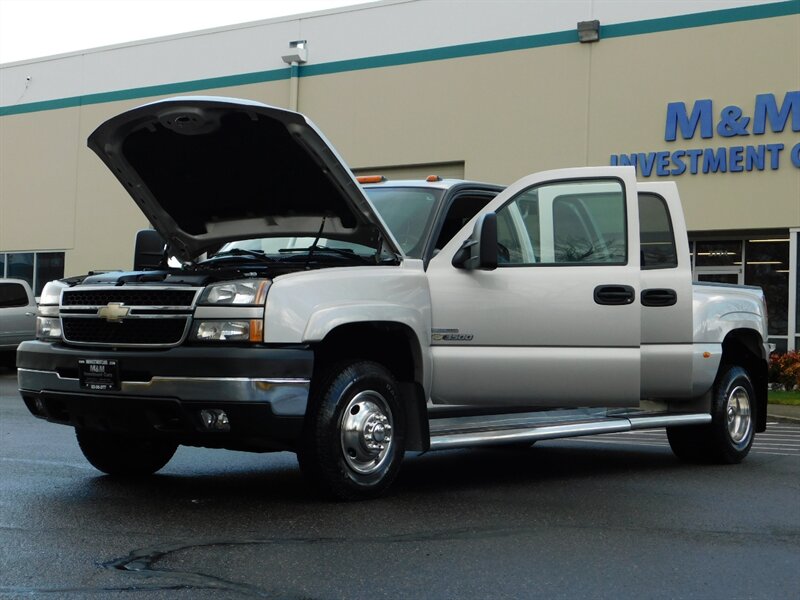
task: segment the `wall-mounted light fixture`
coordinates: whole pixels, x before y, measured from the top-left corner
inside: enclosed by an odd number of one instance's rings
[[[283,61],[288,64],[303,64],[307,62],[308,56],[308,51],[306,47],[307,40],[298,40],[294,41],[290,41],[289,44],[290,51],[288,54],[281,56]]]
[[[289,95],[289,102],[288,107],[290,110],[297,111],[299,102],[299,77],[300,65],[305,64],[308,58],[308,52],[306,46],[308,40],[297,40],[289,42],[289,53],[281,57],[283,61],[290,66]]]
[[[577,22],[577,29],[579,42],[584,43],[597,42],[600,38],[600,25],[599,20],[594,20],[590,21]]]

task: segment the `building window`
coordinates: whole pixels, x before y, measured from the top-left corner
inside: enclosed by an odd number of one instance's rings
[[[0,277],[5,278],[21,279],[29,283],[37,298],[40,294],[46,282],[64,277],[64,266],[65,252],[12,252],[4,253],[0,252]]]
[[[741,265],[742,255],[742,240],[735,240],[733,241],[698,241],[696,244],[696,256],[695,263],[697,267],[733,267]]]
[[[45,284],[50,281],[64,277],[64,268],[65,256],[63,252],[41,252],[36,254],[36,271],[34,291],[35,296],[39,297]]]
[[[33,287],[34,263],[34,253],[29,252],[23,253],[11,253],[6,255],[7,259],[6,261],[7,265],[6,269],[8,278],[21,279],[27,281]]]
[[[747,240],[745,246],[745,284],[758,286],[762,288],[768,300],[769,334],[785,336],[788,330],[788,294],[789,272],[789,237],[785,239],[770,238]]]
[[[793,240],[794,252],[793,252],[795,260],[790,273],[790,280],[794,279],[793,293],[790,300],[790,312],[794,304],[794,332],[795,336],[793,349],[800,350],[800,231],[796,230],[792,232]]]

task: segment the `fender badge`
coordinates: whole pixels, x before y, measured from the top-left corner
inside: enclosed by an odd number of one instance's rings
[[[474,336],[473,334],[461,334],[458,329],[432,329],[432,341],[436,342],[439,341],[469,341],[473,340]]]

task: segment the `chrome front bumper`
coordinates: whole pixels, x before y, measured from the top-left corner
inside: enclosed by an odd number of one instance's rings
[[[227,402],[266,403],[272,407],[273,414],[284,416],[304,416],[311,380],[302,378],[259,378],[255,379],[239,377],[182,377],[154,376],[148,381],[122,381],[120,390],[112,394],[131,397],[170,397],[189,402],[223,401]],[[56,372],[20,368],[17,373],[20,393],[45,391],[78,394],[95,395],[90,391],[82,389],[77,378],[63,377]]]

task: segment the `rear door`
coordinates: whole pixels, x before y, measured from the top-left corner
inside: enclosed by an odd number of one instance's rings
[[[641,325],[638,212],[634,169],[627,167],[563,169],[531,175],[516,182],[486,206],[485,212],[497,213],[500,265],[493,271],[468,270],[454,267],[451,259],[463,242],[472,233],[474,218],[430,262],[428,271],[432,301],[433,402],[448,404],[549,406],[629,406],[638,404],[640,392],[640,339]]]
[[[641,393],[643,398],[664,398],[687,397],[692,393],[692,340],[693,336],[691,266],[686,228],[677,188],[675,182],[639,183],[639,214],[641,236],[642,372]]]

